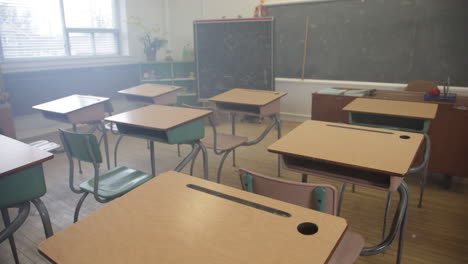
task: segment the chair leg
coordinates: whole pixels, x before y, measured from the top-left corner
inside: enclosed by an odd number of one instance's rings
[[[116,168],[117,166],[117,154],[119,145],[124,136],[122,135],[120,135],[116,143],[114,150],[114,164]]]
[[[178,157],[181,157],[180,144],[177,144],[177,147]]]
[[[217,177],[217,183],[220,183],[221,174],[223,165],[225,160],[228,156],[233,150],[228,150],[228,151],[224,153],[220,162],[220,164],[218,168]]]
[[[389,192],[387,197],[387,201],[385,210],[384,217],[383,226],[382,239],[384,239],[386,234],[386,228],[388,220],[388,216],[391,206],[393,194],[392,192]]]
[[[355,184],[353,184],[352,187],[352,193],[355,193]]]
[[[19,264],[19,260],[18,256],[15,242],[13,233],[8,238],[13,256],[14,260],[16,264]],[[1,208],[1,212],[5,227],[8,227],[10,224],[10,219],[9,215],[8,210],[7,208],[3,208],[2,210]]]
[[[346,183],[342,183],[340,191],[340,196],[339,196],[337,212],[337,216],[340,216],[341,214],[342,203],[344,196],[344,194],[346,187],[347,184]]]
[[[104,147],[105,151],[106,159],[107,168],[110,169],[110,165],[109,148],[108,139],[106,130],[105,125],[102,121],[101,126],[102,124],[102,132],[101,132],[104,143]]]
[[[86,191],[80,199],[75,210],[74,217],[74,222],[75,224],[78,220],[81,207],[84,201],[88,195],[89,193],[87,192]]]
[[[302,179],[300,180],[304,183],[307,183],[308,181],[308,175],[306,174],[302,174]]]
[[[34,204],[40,215],[43,225],[46,238],[53,236],[53,231],[49,215],[48,211],[46,207],[40,198],[36,198],[36,199],[30,201]]]
[[[231,113],[232,130],[232,135],[236,135],[236,126],[235,128],[236,122],[236,115],[235,113]],[[232,154],[233,160],[233,167],[236,167],[236,153],[235,148],[233,151],[232,149],[233,156]]]

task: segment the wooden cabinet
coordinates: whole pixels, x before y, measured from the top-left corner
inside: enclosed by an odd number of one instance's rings
[[[436,103],[439,105],[436,117],[432,122],[428,133],[431,139],[432,143],[430,166],[429,168],[431,172],[454,176],[468,177],[468,96],[458,96],[456,103],[434,102],[426,102],[429,103]],[[312,120],[348,123],[348,113],[342,110],[345,106],[356,98],[352,96],[320,94],[314,93],[312,96]],[[377,90],[373,96],[367,98],[407,101],[425,102],[423,98],[423,93],[418,92],[396,91],[389,91]]]

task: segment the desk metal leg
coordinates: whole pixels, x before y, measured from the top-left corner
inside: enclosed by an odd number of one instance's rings
[[[425,187],[427,179],[428,173],[428,166],[429,164],[427,163],[424,169],[423,174],[421,177],[420,182],[420,195],[419,199],[418,208],[422,208],[422,204]]]
[[[392,192],[389,192],[387,197],[387,201],[384,215],[383,230],[382,235],[382,239],[384,239],[385,238],[387,222],[388,220],[388,216],[391,206],[393,194]]]
[[[389,233],[383,241],[379,244],[371,247],[363,248],[361,252],[361,256],[367,256],[379,254],[385,252],[386,249],[391,246],[398,233],[400,234],[397,256],[397,264],[401,264],[401,258],[403,253],[404,239],[406,228],[409,193],[408,188],[405,182],[402,182],[398,189],[400,197],[399,203],[394,217],[391,228]]]
[[[281,121],[279,117],[277,116],[275,116],[277,124],[278,141],[282,136]],[[278,155],[278,171],[277,173],[279,178],[281,175],[281,155]]]
[[[150,140],[149,139],[150,149],[150,157],[151,167],[151,171],[153,176],[156,176],[156,169],[155,158],[154,141]]]
[[[121,134],[118,139],[115,146],[114,151],[114,164],[117,168],[117,156],[119,144],[120,144],[122,139],[123,139],[124,135]]]
[[[196,153],[195,153],[193,158],[191,162],[190,171],[190,175],[193,176],[193,171],[195,162],[197,157],[200,150],[199,148]],[[192,150],[194,147],[195,146],[192,146]]]
[[[236,121],[236,115],[235,113],[231,113],[232,130],[232,135],[236,135],[235,123]],[[233,162],[233,167],[237,166],[236,165],[236,153],[235,148],[232,152]]]
[[[8,238],[15,263],[18,264],[19,264],[19,260],[18,256],[15,242],[13,232]],[[8,228],[10,225],[10,219],[7,207],[3,209],[1,209],[1,212],[5,228]]]
[[[110,159],[109,152],[108,139],[106,130],[104,122],[101,122],[102,132],[103,139],[104,143],[105,152],[107,165],[107,168],[110,169]]]
[[[217,183],[220,183],[221,174],[223,165],[225,160],[228,156],[233,150],[229,150],[225,152],[222,157],[218,168],[217,175]]]
[[[194,160],[198,154],[201,149],[203,156],[204,177],[204,179],[208,180],[208,156],[207,151],[204,145],[199,140],[198,142],[192,143],[192,150],[178,165],[174,170],[178,172],[180,172],[189,162]]]
[[[346,187],[347,184],[346,183],[342,183],[340,190],[340,193],[338,203],[337,212],[337,216],[340,216],[341,214],[342,202],[343,200]]]
[[[79,173],[82,174],[82,171],[81,162],[78,160]],[[77,129],[76,124],[72,124],[72,126],[73,132],[77,133]]]
[[[0,232],[0,243],[9,238],[10,245],[15,262],[15,263],[19,263],[18,255],[17,254],[16,245],[14,239],[14,234],[18,229],[25,221],[29,215],[30,209],[30,204],[28,201],[17,206],[19,210],[18,214],[15,219],[11,223],[9,216],[7,207],[0,210],[3,218],[5,229]]]
[[[209,179],[208,170],[208,154],[206,148],[202,142],[198,142],[198,144],[200,147],[202,151],[203,157],[203,163],[204,175],[204,179],[207,180]]]
[[[49,215],[48,211],[46,207],[40,198],[37,198],[30,201],[34,204],[40,215],[43,225],[46,238],[53,236],[53,231]]]

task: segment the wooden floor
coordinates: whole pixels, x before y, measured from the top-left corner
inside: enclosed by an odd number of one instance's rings
[[[418,177],[414,175],[407,178],[411,193],[408,225],[403,259],[403,263],[468,263],[468,205],[466,197],[467,187],[464,181],[456,181],[450,191],[441,188],[431,180],[427,186],[423,209],[416,208],[419,191],[417,183]],[[384,207],[386,196],[385,192],[357,186],[357,193],[351,193],[350,188],[346,192],[341,215],[347,219],[351,230],[359,232],[365,237],[367,247],[380,241]],[[80,196],[71,192],[68,186],[68,165],[65,154],[57,154],[55,158],[45,164],[45,172],[48,190],[46,195],[42,198],[50,213],[54,231],[58,232],[72,224],[73,211]],[[36,247],[40,241],[44,240],[42,225],[37,211],[32,207],[30,216],[15,236],[22,264],[39,263],[49,263],[37,253]],[[237,151],[237,166],[257,171],[272,176],[276,176],[277,156],[266,151],[267,147],[276,140],[276,132],[271,132],[259,145],[242,148]],[[150,172],[149,155],[146,142],[143,140],[127,137],[122,142],[118,159],[120,164]],[[173,169],[181,159],[177,154],[177,147],[156,143],[157,169],[158,173]],[[395,245],[384,254],[368,257],[360,257],[357,263],[394,263],[397,245]],[[232,159],[228,159],[222,174],[222,183],[240,189],[236,168],[232,167]],[[268,124],[268,120],[264,120],[262,124],[249,124],[243,123],[238,125],[238,134],[255,138]],[[7,241],[0,244],[0,263],[5,264],[14,263]],[[88,197],[81,211],[81,218],[104,206]],[[214,181],[219,158],[210,151],[209,157],[210,179]],[[282,169],[282,177],[299,182],[301,175]],[[299,123],[283,122],[283,135],[295,127]],[[83,174],[77,177],[78,182],[92,175],[91,167],[86,167]],[[309,181],[334,184],[338,186],[338,182],[330,181],[315,177],[309,177]],[[201,160],[200,156],[196,165],[195,176],[202,177]],[[57,135],[52,133],[41,138],[57,141]],[[110,148],[113,149],[117,136],[110,135]],[[219,130],[229,132],[231,128],[224,123]],[[183,145],[182,153],[187,155],[189,148]],[[396,201],[398,194],[393,199]]]

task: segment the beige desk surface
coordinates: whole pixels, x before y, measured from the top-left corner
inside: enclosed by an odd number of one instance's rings
[[[41,163],[48,160],[52,159],[54,155],[48,152],[32,147],[29,145],[11,138],[1,135],[0,136],[0,176],[6,176]]]
[[[144,107],[133,110],[105,118],[106,121],[124,124],[158,130],[168,130],[181,125],[208,115],[213,111],[188,108],[168,106],[158,105],[149,105]]]
[[[424,119],[434,119],[436,115],[438,107],[438,104],[433,104],[414,102],[403,101],[387,100],[381,100],[361,98],[357,98],[343,108],[344,111],[370,113],[396,116],[409,117]]]
[[[67,114],[90,106],[110,100],[108,99],[110,98],[93,96],[83,95],[73,95],[65,97],[55,100],[34,106],[32,108],[43,111],[59,113],[60,114]]]
[[[396,176],[404,176],[408,171],[423,140],[423,135],[418,133],[413,133],[343,124],[310,120],[304,122],[267,148],[271,152],[295,156],[311,159],[320,160],[345,166],[361,168],[371,171],[382,172],[392,174]],[[401,139],[400,135],[406,135],[411,137],[408,139]]]
[[[119,91],[119,93],[124,94],[139,96],[152,98],[160,96],[164,94],[178,90],[182,88],[182,87],[166,85],[156,84],[151,84],[147,83]]]
[[[259,264],[288,263],[292,264],[299,263],[315,264],[325,262],[346,229],[348,224],[345,219],[257,195],[176,172],[170,171],[160,175],[122,197],[116,200],[38,245],[39,251],[58,264],[80,264],[99,263],[103,264],[138,263],[154,263],[177,264],[185,263],[216,264],[222,263],[226,264],[253,263]],[[187,184],[193,184],[219,192],[288,212],[293,216],[290,217],[280,216],[203,192],[186,187]],[[312,222],[318,225],[318,232],[313,235],[302,235],[297,230],[297,225],[304,222]]]
[[[210,98],[208,100],[213,102],[234,103],[249,105],[262,106],[266,105],[288,94],[284,92],[270,91],[259,90],[245,89],[236,88],[226,92]]]

